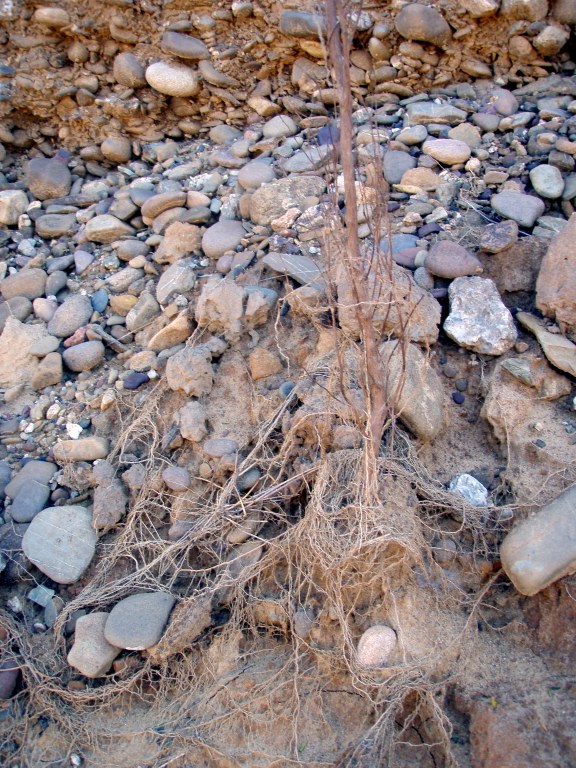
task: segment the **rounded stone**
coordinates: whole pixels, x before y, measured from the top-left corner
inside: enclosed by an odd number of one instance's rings
[[[366,669],[380,668],[386,666],[397,644],[397,636],[395,631],[391,627],[384,625],[376,625],[366,630],[361,637],[358,643],[356,659],[359,666]]]
[[[209,456],[213,458],[220,458],[224,456],[236,453],[239,448],[238,442],[232,439],[224,438],[213,438],[206,441],[203,445],[204,452]]]
[[[541,164],[532,169],[529,174],[531,183],[538,194],[548,199],[556,199],[561,197],[564,190],[565,184],[564,180],[560,171],[556,166],[545,164]]]
[[[79,505],[46,508],[36,515],[25,532],[22,542],[22,548],[27,558],[46,575],[58,584],[73,584],[80,579],[94,556],[97,537],[92,525],[92,515],[88,509]]]
[[[114,61],[113,72],[114,77],[119,84],[131,88],[135,88],[145,86],[146,84],[145,70],[143,66],[134,54],[127,52],[117,54]]]
[[[58,308],[51,319],[48,324],[48,330],[49,334],[62,338],[70,336],[77,330],[88,322],[92,314],[92,304],[89,297],[81,294],[74,294],[65,300]]]
[[[263,184],[273,181],[276,177],[273,166],[267,163],[256,160],[248,163],[238,172],[238,182],[241,187],[246,190],[253,190],[258,188]]]
[[[278,115],[265,122],[263,129],[263,133],[266,138],[279,138],[288,137],[296,134],[298,129],[296,124],[292,118],[287,115]]]
[[[221,220],[207,229],[202,238],[202,248],[206,256],[210,258],[216,259],[223,255],[226,251],[235,250],[242,240],[247,235],[241,222],[234,220]]]
[[[10,275],[0,282],[0,290],[4,299],[7,300],[17,297],[24,297],[30,300],[43,296],[46,284],[46,274],[42,269],[36,268],[23,269],[12,275]]]
[[[166,52],[177,56],[184,59],[197,60],[210,59],[210,51],[202,41],[197,38],[188,35],[173,31],[166,31],[161,39],[160,44],[161,49]]]
[[[545,207],[544,203],[540,198],[511,190],[506,190],[492,196],[490,202],[492,209],[505,218],[511,219],[515,221],[521,226],[530,228],[533,227],[537,219],[544,213]]]
[[[481,262],[465,248],[456,242],[441,240],[433,244],[424,259],[424,266],[431,274],[447,279],[480,274],[483,270]]]
[[[70,25],[70,17],[65,9],[56,7],[51,7],[37,8],[34,13],[33,17],[33,21],[44,26],[58,29]]]
[[[162,479],[168,488],[176,492],[182,492],[188,489],[191,481],[190,474],[185,468],[172,466],[174,467],[168,467],[162,471]]]
[[[97,340],[92,340],[78,344],[67,349],[62,354],[63,360],[67,367],[74,372],[87,371],[98,366],[103,361],[105,353],[105,348],[102,342]]]
[[[100,148],[103,156],[107,160],[114,163],[127,163],[131,159],[132,153],[132,142],[126,137],[107,137],[102,143]]]
[[[449,25],[443,17],[436,9],[417,3],[410,3],[402,8],[395,20],[395,26],[398,33],[406,39],[427,42],[442,48],[450,42],[452,35]]]
[[[471,149],[469,145],[463,141],[452,139],[433,139],[425,141],[421,148],[424,154],[431,156],[440,163],[446,165],[451,165],[464,163],[471,157]]]
[[[199,90],[199,81],[196,72],[185,65],[160,61],[150,65],[146,70],[145,74],[146,80],[151,87],[160,93],[171,96],[182,97],[191,97],[197,94]]]
[[[416,159],[406,152],[398,150],[389,150],[384,153],[383,164],[383,171],[386,181],[392,184],[396,184],[400,182],[403,176],[407,171],[415,168],[417,164]]]
[[[120,601],[112,610],[106,622],[104,630],[104,635],[107,642],[116,647],[128,650],[144,650],[154,645],[160,640],[176,599],[171,595],[163,592],[150,592],[134,594]]]
[[[27,209],[29,203],[26,193],[21,190],[6,190],[0,192],[0,225],[5,226],[15,226],[18,222],[19,216],[23,214]]]
[[[74,214],[48,214],[39,217],[35,223],[36,234],[40,237],[48,240],[66,235],[72,234],[76,228],[76,218]]]
[[[68,195],[71,185],[71,173],[66,164],[59,159],[35,158],[29,161],[26,171],[26,182],[31,193],[39,200],[44,200]]]
[[[85,236],[87,240],[104,244],[109,244],[124,237],[134,234],[133,228],[111,214],[103,214],[96,216],[88,221],[85,227]]]

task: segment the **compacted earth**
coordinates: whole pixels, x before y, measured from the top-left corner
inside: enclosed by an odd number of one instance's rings
[[[336,31],[323,4],[122,0],[50,3],[6,0],[0,4],[3,57],[0,72],[0,756],[10,766],[360,767],[562,768],[576,764],[575,600],[576,410],[576,65],[573,58],[576,9],[570,0],[471,0],[418,3],[325,3],[339,11],[349,81],[342,84],[325,48]],[[376,397],[373,370],[387,404],[376,458],[369,437]],[[349,94],[352,113],[339,108]]]

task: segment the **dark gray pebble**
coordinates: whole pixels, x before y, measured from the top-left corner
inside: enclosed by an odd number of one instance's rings
[[[138,388],[144,384],[150,381],[149,377],[146,373],[138,372],[132,372],[123,380],[123,384],[125,389],[130,390],[134,390]]]
[[[458,391],[452,393],[452,398],[455,403],[460,405],[464,403],[465,399],[465,395]]]

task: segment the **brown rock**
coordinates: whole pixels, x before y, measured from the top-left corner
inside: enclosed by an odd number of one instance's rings
[[[185,341],[192,334],[192,324],[190,319],[184,315],[180,315],[168,325],[160,330],[152,337],[148,343],[148,348],[156,352],[171,348]]]
[[[282,372],[283,368],[282,364],[278,356],[266,349],[261,347],[257,347],[249,354],[249,366],[252,379],[256,381],[273,375]]]
[[[442,240],[433,244],[425,258],[424,265],[430,273],[439,277],[450,279],[460,277],[480,274],[483,270],[482,265],[479,260],[464,247],[455,242]]]
[[[31,385],[33,389],[40,390],[46,387],[57,385],[62,381],[63,375],[63,366],[61,354],[57,352],[51,352],[42,359],[33,374],[31,380]]]
[[[163,239],[154,256],[154,261],[160,264],[169,263],[173,264],[180,259],[188,255],[198,252],[200,249],[202,239],[202,235],[198,226],[178,221],[175,221],[166,228]]]
[[[536,306],[543,314],[556,320],[563,332],[573,336],[576,330],[576,281],[574,277],[576,273],[576,250],[574,246],[576,239],[576,214],[572,214],[563,230],[552,240],[542,262],[536,285]]]

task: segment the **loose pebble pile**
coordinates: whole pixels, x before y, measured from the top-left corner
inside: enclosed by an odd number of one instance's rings
[[[290,74],[294,94],[277,97],[265,79],[247,99],[250,114],[212,111],[201,125],[189,100],[206,90],[230,104],[241,85],[225,55],[216,67],[210,21],[174,25],[159,39],[160,59],[146,63],[125,46],[134,45],[129,27],[112,17],[110,56],[115,90],[100,96],[100,73],[75,78],[65,98],[75,107],[95,103],[109,115],[128,109],[142,88],[167,97],[181,120],[169,135],[152,131],[145,119],[140,130],[116,131],[77,152],[67,151],[52,134],[33,148],[18,132],[4,128],[0,185],[0,387],[0,490],[4,503],[0,533],[0,567],[14,613],[23,613],[23,593],[36,611],[36,632],[48,631],[70,594],[63,587],[82,585],[103,537],[117,532],[135,495],[148,481],[143,463],[119,467],[110,456],[119,427],[113,414],[121,399],[139,410],[158,381],[181,400],[161,443],[167,458],[184,445],[194,450],[195,464],[166,461],[159,489],[176,500],[199,480],[229,479],[242,455],[248,434],[218,421],[218,397],[241,409],[253,392],[277,406],[294,392],[295,380],[311,367],[326,339],[306,345],[331,295],[337,298],[339,327],[353,339],[360,335],[349,275],[338,266],[331,230],[335,199],[345,205],[341,167],[337,168],[340,129],[318,50],[321,19],[310,13],[287,9],[280,15],[279,30],[300,46]],[[363,253],[376,249],[390,263],[387,283],[375,312],[390,398],[403,380],[399,418],[417,441],[434,442],[472,397],[485,399],[482,413],[498,441],[505,445],[517,393],[547,403],[572,396],[576,364],[576,79],[573,65],[565,59],[562,74],[549,74],[540,57],[558,54],[568,39],[568,25],[576,22],[570,4],[556,3],[556,17],[547,17],[547,2],[519,0],[466,0],[461,4],[471,19],[491,19],[498,10],[516,26],[508,46],[515,70],[540,77],[515,89],[515,79],[495,80],[484,62],[461,55],[460,67],[477,81],[449,85],[453,40],[463,38],[435,8],[407,3],[394,18],[393,34],[402,37],[398,55],[390,52],[391,29],[362,13],[356,20],[367,45],[353,54],[354,89],[366,104],[353,112],[359,231]],[[160,641],[177,598],[167,592],[144,592],[128,596],[105,610],[77,616],[67,662],[84,677],[95,678],[114,670],[122,650],[147,651]],[[375,625],[359,640],[357,665],[368,669],[387,665],[397,642],[393,628]],[[540,582],[522,558],[536,535],[525,531],[514,538],[509,570],[532,594],[550,582],[555,570],[546,567]],[[230,574],[261,557],[262,547],[247,541],[262,521],[249,519],[227,541]],[[457,466],[449,489],[466,503],[490,513],[496,502],[479,480]],[[57,36],[71,22],[67,10],[41,6],[31,20],[47,36]],[[455,358],[496,370],[483,391],[473,391]],[[329,449],[358,448],[360,437],[342,423],[331,424]],[[282,334],[302,333],[300,369],[287,368]],[[553,545],[564,576],[576,561],[570,536],[558,536]],[[564,441],[557,452],[573,453],[576,420],[572,415],[557,427]],[[176,540],[189,530],[176,502],[166,537]],[[66,53],[71,62],[92,63],[91,48],[75,40]],[[237,478],[238,492],[247,492],[263,480],[255,466]],[[85,473],[84,490],[68,486],[63,466]],[[255,3],[232,3],[233,18],[254,18]],[[373,230],[384,198],[391,232]],[[30,568],[44,591],[21,591]],[[421,75],[419,92],[398,81]],[[532,437],[530,448],[546,450],[546,440]],[[3,70],[22,89],[24,75]],[[402,353],[395,340],[401,336],[410,342]],[[553,508],[557,527],[565,519]]]

